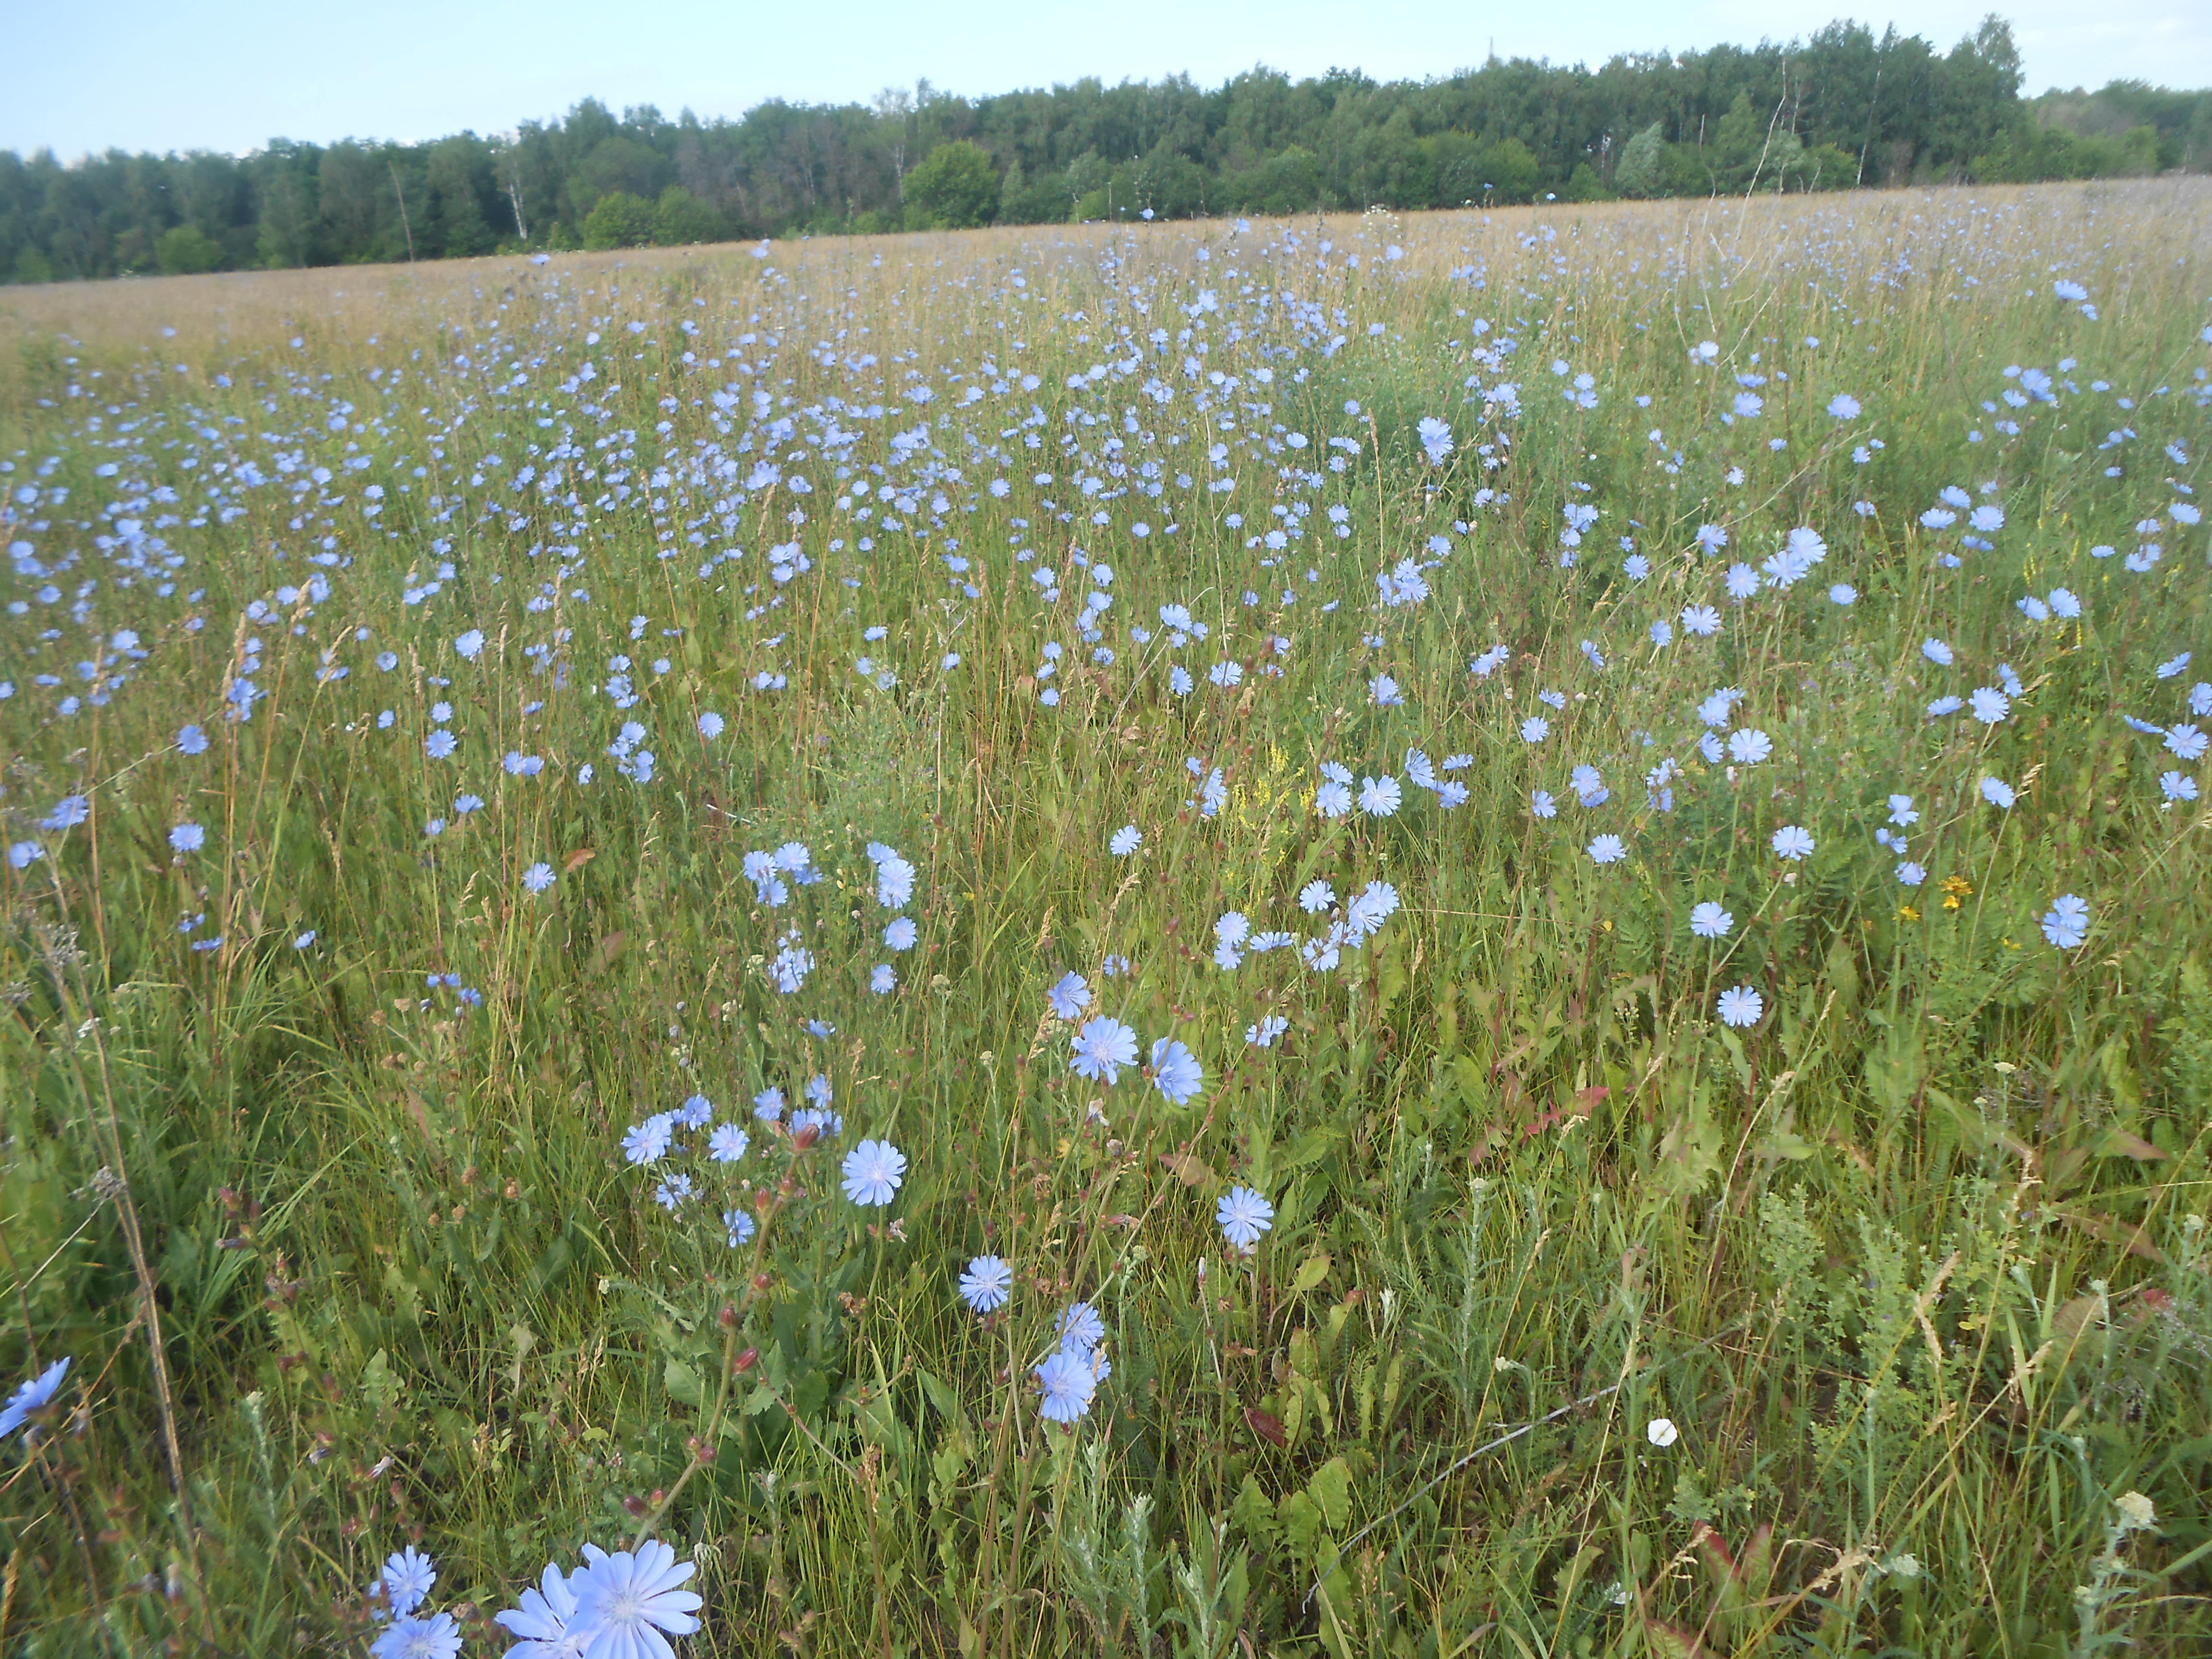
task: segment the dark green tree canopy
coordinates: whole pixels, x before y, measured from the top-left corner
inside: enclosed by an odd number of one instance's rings
[[[732,121],[581,101],[563,118],[487,138],[468,131],[426,143],[273,142],[251,155],[106,154],[64,165],[51,154],[0,153],[0,281],[473,255],[510,247],[696,242],[727,237],[1218,214],[1437,207],[1929,182],[2092,177],[2212,167],[2212,92],[2168,92],[2135,82],[2021,100],[2020,58],[2008,26],[1993,15],[1945,52],[1920,38],[1838,21],[1799,41],[1614,57],[1596,68],[1500,58],[1431,81],[1381,82],[1347,70],[1301,81],[1261,66],[1210,89],[1183,76],[1109,86],[1095,79],[970,100],[920,85],[862,106],[763,103]]]
[[[583,220],[583,240],[586,249],[604,250],[649,246],[653,242],[657,216],[654,204],[635,194],[617,191],[600,198]]]
[[[967,228],[988,223],[997,210],[1000,191],[998,173],[988,152],[972,140],[963,139],[937,146],[904,179],[904,194],[908,222],[915,228]]]

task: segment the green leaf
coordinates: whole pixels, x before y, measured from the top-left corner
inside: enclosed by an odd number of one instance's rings
[[[393,1375],[388,1353],[380,1347],[364,1367],[360,1381],[362,1393],[374,1412],[380,1414],[395,1403],[400,1390],[398,1380]]]
[[[1277,1518],[1291,1551],[1301,1559],[1310,1559],[1322,1524],[1322,1512],[1305,1492],[1294,1492],[1285,1497],[1277,1507]]]
[[[934,1408],[948,1421],[959,1422],[962,1414],[958,1398],[948,1385],[926,1369],[916,1367],[916,1374],[925,1395]]]
[[[670,1398],[695,1409],[703,1407],[704,1383],[700,1373],[688,1363],[672,1357],[665,1365],[664,1382]]]
[[[1169,1172],[1188,1187],[1197,1188],[1218,1183],[1218,1179],[1209,1164],[1192,1153],[1162,1153],[1160,1161]]]
[[[1722,1027],[1717,1035],[1730,1059],[1732,1067],[1741,1086],[1747,1091],[1751,1088],[1752,1078],[1750,1065],[1741,1039],[1735,1031]]]
[[[1284,1176],[1321,1162],[1343,1140],[1343,1132],[1334,1126],[1324,1126],[1310,1129],[1300,1134],[1288,1151],[1277,1160],[1277,1170]]]
[[[1268,1502],[1255,1474],[1248,1473],[1231,1507],[1231,1518],[1249,1539],[1263,1547],[1272,1543],[1279,1527],[1275,1508]]]
[[[1311,1477],[1306,1489],[1331,1532],[1340,1532],[1349,1521],[1351,1472],[1348,1465],[1341,1456],[1333,1458]]]
[[[2123,1157],[2139,1161],[2156,1161],[2166,1158],[2168,1154],[2154,1145],[2117,1126],[2106,1126],[2093,1141],[2091,1150],[2097,1157]]]
[[[1759,1147],[1760,1155],[1765,1159],[1781,1161],[1802,1161],[1811,1158],[1816,1149],[1814,1144],[1791,1128],[1778,1127],[1763,1139]]]

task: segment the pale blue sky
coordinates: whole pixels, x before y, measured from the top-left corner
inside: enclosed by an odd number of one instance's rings
[[[1301,76],[1343,64],[1384,79],[1441,75],[1481,61],[1488,52],[1595,64],[1616,52],[1678,50],[1802,34],[1844,13],[1835,5],[1695,0],[1662,5],[1594,0],[1485,9],[1449,0],[1129,0],[1081,6],[1014,0],[933,5],[851,0],[841,4],[759,3],[759,0],[388,0],[371,7],[284,0],[99,0],[84,9],[49,0],[0,0],[0,34],[11,48],[8,93],[0,100],[0,148],[53,148],[67,158],[102,148],[252,149],[274,136],[325,142],[348,136],[422,139],[469,127],[487,133],[560,113],[581,97],[733,118],[761,100],[865,101],[882,88],[925,76],[944,88],[975,95],[1097,75],[1110,82],[1185,71],[1208,86],[1259,62]],[[2028,92],[2132,76],[2176,88],[2212,85],[2212,6],[2204,0],[2021,0],[2006,9],[2023,51]],[[1860,12],[1877,29],[1891,21],[1947,49],[1989,9],[1988,0],[1928,0],[1906,10]]]

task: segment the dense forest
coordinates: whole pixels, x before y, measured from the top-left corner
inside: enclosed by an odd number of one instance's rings
[[[2212,167],[2212,93],[2168,92],[2133,82],[2025,100],[2011,29],[1994,15],[1946,53],[1922,39],[1839,21],[1799,42],[1612,58],[1596,70],[1513,58],[1429,82],[1380,82],[1346,70],[1300,81],[1260,67],[1209,91],[1184,78],[1108,87],[1097,81],[969,100],[919,84],[859,106],[763,103],[733,121],[580,103],[564,118],[487,138],[469,131],[426,143],[274,141],[251,155],[108,153],[73,161],[0,151],[0,278],[19,282],[465,256],[514,249],[702,242],[740,237],[1390,206],[1394,209],[1857,187],[1929,181],[2006,182]]]

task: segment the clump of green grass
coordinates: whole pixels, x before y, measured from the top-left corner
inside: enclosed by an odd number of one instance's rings
[[[284,314],[185,365],[89,336],[33,338],[4,428],[15,555],[8,685],[4,1226],[11,1376],[73,1358],[61,1389],[0,1451],[0,1638],[30,1652],[358,1650],[379,1633],[378,1564],[414,1542],[472,1645],[546,1565],[652,1534],[697,1564],[701,1653],[1683,1653],[2185,1650],[2206,1637],[2208,987],[2200,768],[2207,548],[2194,505],[2208,393],[2197,192],[2154,187],[817,244],[684,270],[586,260],[408,289],[353,332]],[[1041,1416],[1037,1377],[1075,1302],[1097,1312],[1109,1372],[1066,1426]],[[696,1096],[750,1145],[726,1163],[678,1123],[648,1159],[624,1139]],[[1142,1040],[1116,1081],[1078,1074],[1071,1039],[1103,1015]],[[890,1204],[853,1202],[842,1162],[866,1138],[905,1155]],[[1319,811],[1324,762],[1398,790],[1392,812]],[[984,1255],[1012,1267],[1006,1305],[979,1316],[956,1283]],[[1214,1221],[1232,1185],[1271,1206],[1249,1253]],[[1804,526],[1824,561],[1728,593]],[[1203,1086],[1157,1087],[1153,1042],[1186,1044]],[[1996,720],[1930,702],[2002,692]],[[1396,911],[1342,933],[1381,883]]]

